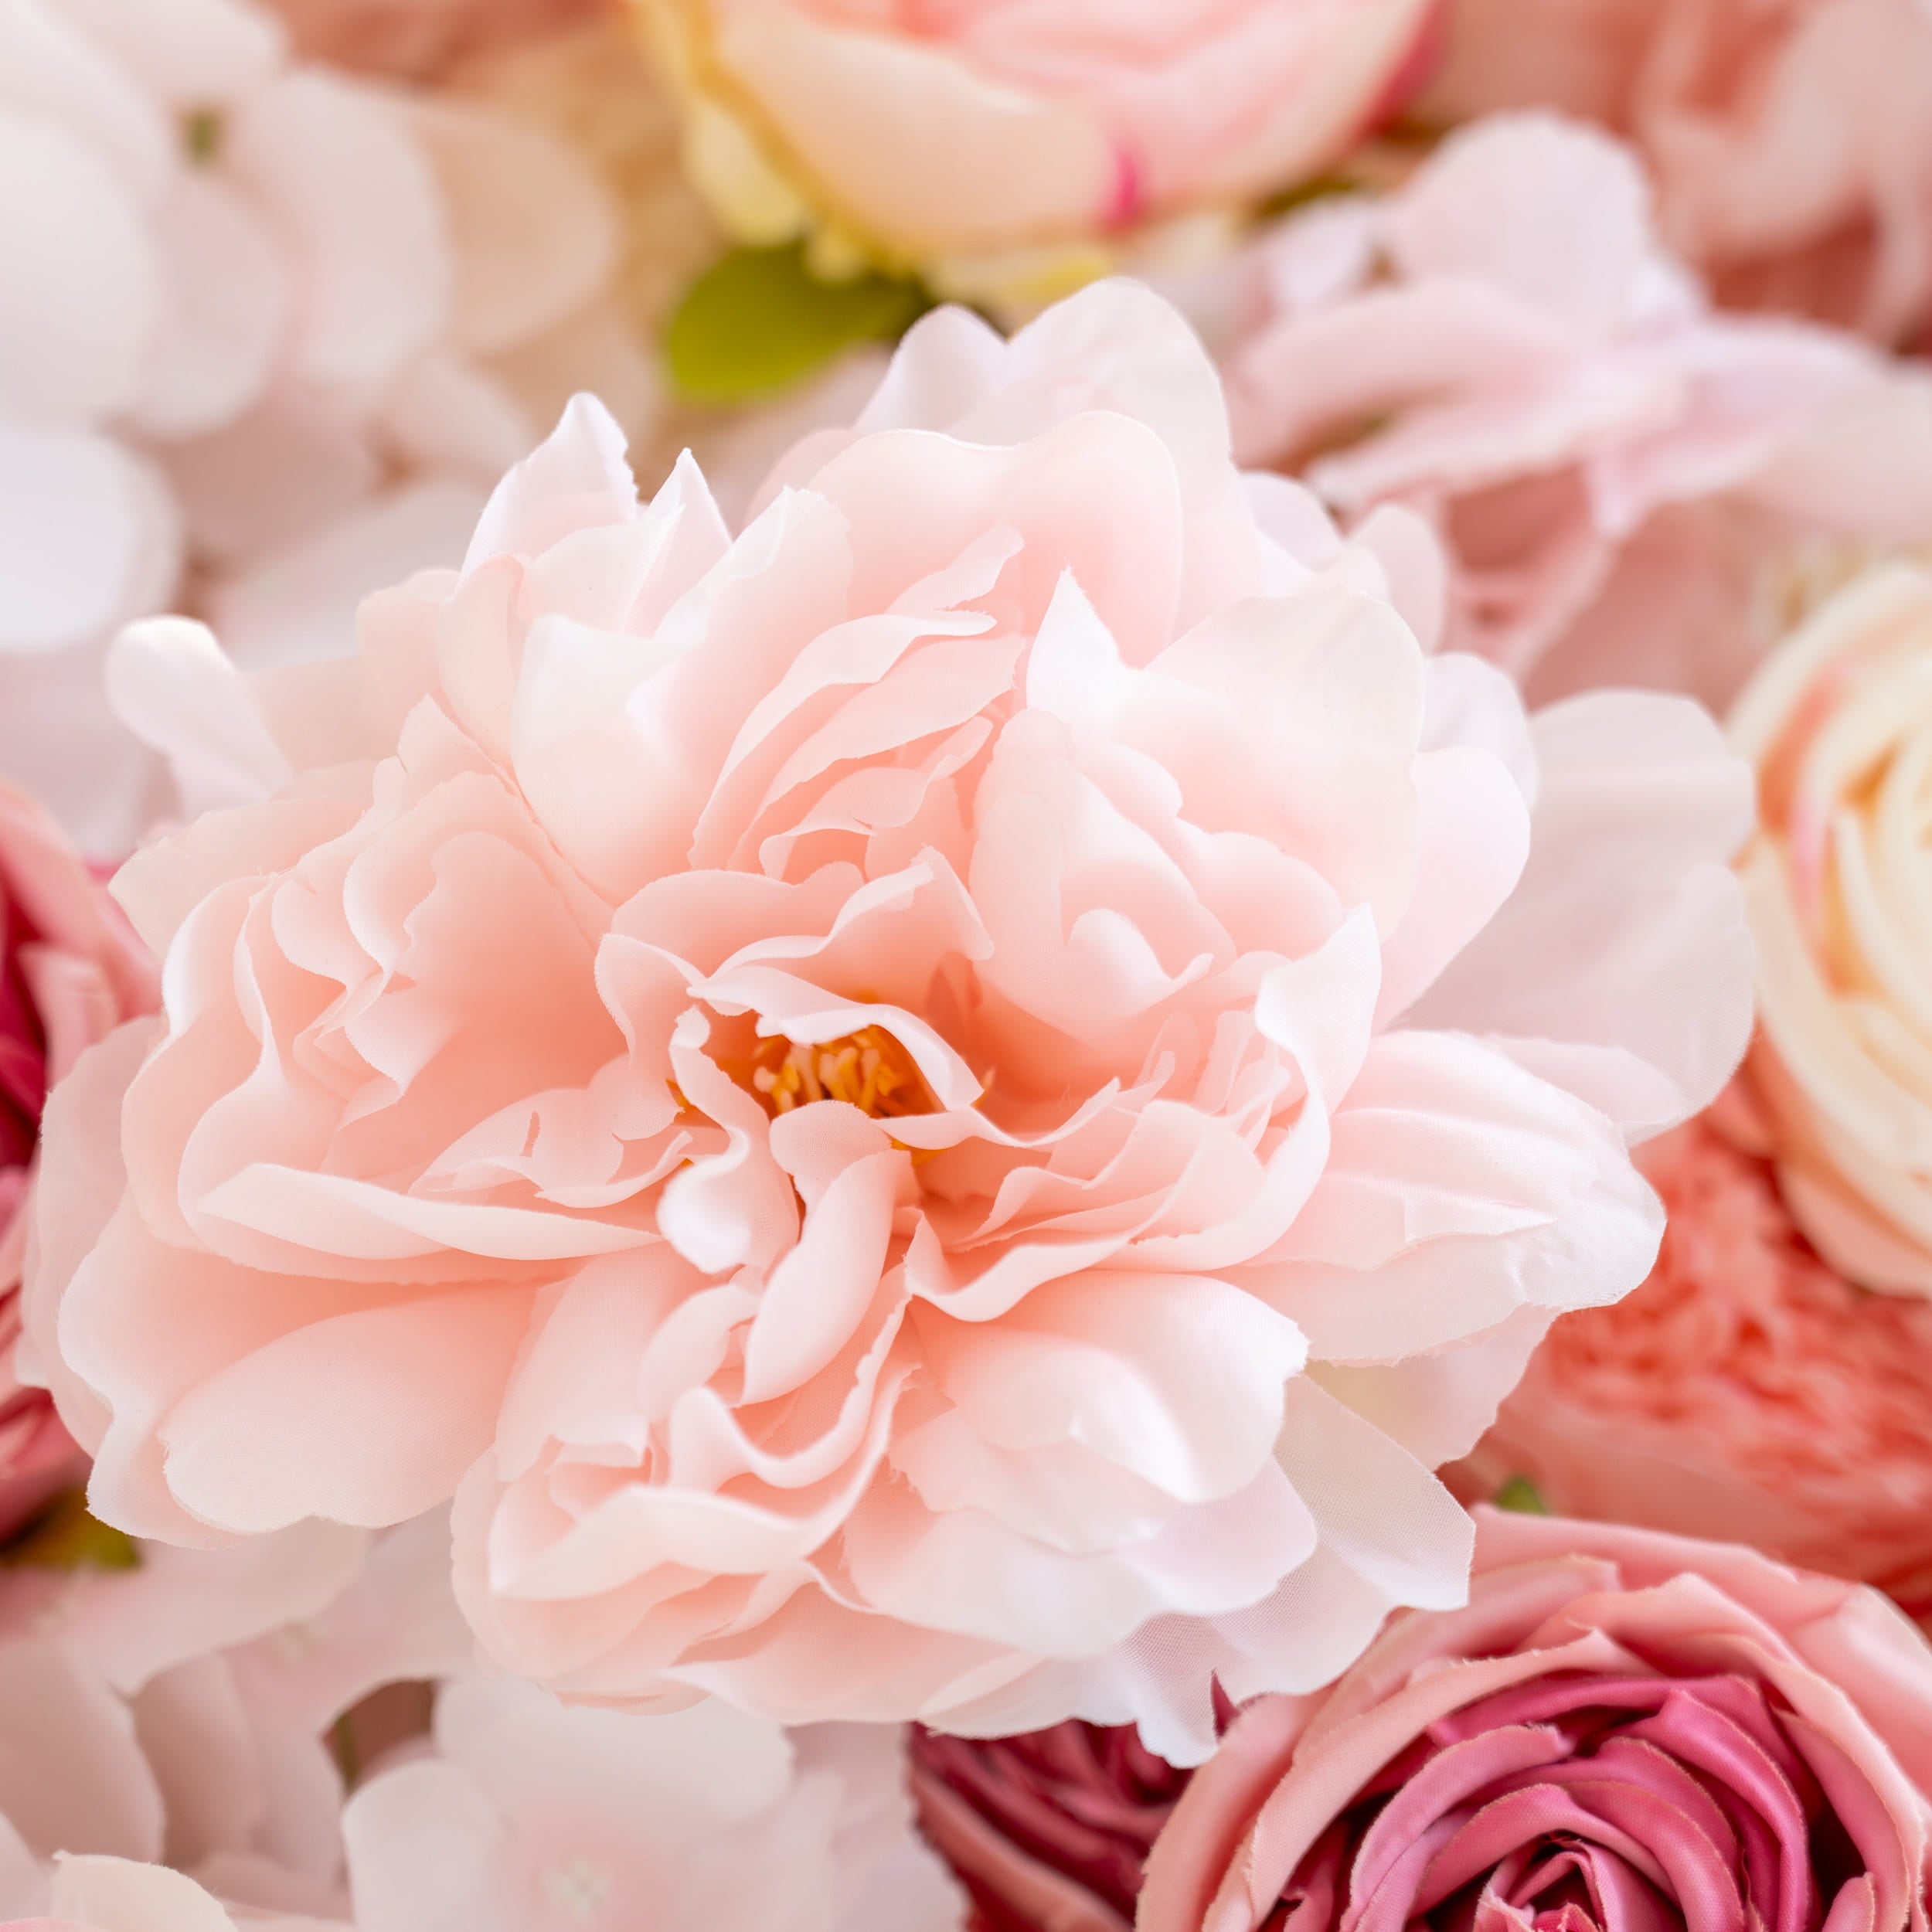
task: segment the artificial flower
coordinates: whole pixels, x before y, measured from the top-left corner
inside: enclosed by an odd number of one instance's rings
[[[1597,121],[1636,143],[1658,182],[1662,226],[1672,248],[1714,280],[1725,301],[1801,311],[1899,342],[1932,321],[1932,123],[1923,107],[1932,87],[1932,12],[1920,0],[1451,0],[1440,64],[1418,110],[1424,121],[1453,121],[1509,108],[1546,106]]]
[[[1932,874],[1927,857],[1932,796],[1924,775],[1932,760],[1932,573],[1903,563],[1877,567],[1827,601],[1766,663],[1737,703],[1730,723],[1733,743],[1758,773],[1760,826],[1740,865],[1759,954],[1760,1035],[1749,1066],[1776,1148],[1781,1185],[1797,1219],[1825,1259],[1855,1282],[1881,1291],[1932,1296]]]
[[[557,397],[545,387],[543,416],[526,410],[520,371],[606,301],[617,226],[597,182],[561,142],[483,104],[386,93],[289,56],[279,21],[247,0],[161,0],[128,9],[18,0],[0,23],[0,241],[8,265],[0,301],[0,627],[1,770],[34,788],[94,854],[119,858],[164,800],[152,763],[113,719],[100,694],[101,652],[124,621],[188,604],[218,616],[236,650],[267,658],[347,648],[354,602],[413,561],[454,561],[492,477],[531,446]]]
[[[1124,239],[1154,223],[1250,206],[1318,173],[1402,98],[1419,71],[1437,0],[1180,0],[1125,18],[1108,0],[971,0],[937,8],[917,0],[635,0],[687,104],[689,168],[729,229],[745,240],[769,243],[811,230],[822,252],[923,270],[950,293],[1062,290],[1103,270]]]
[[[1791,1219],[1767,1158],[1771,1144],[1741,1087],[1708,1114],[1647,1145],[1638,1163],[1665,1203],[1668,1224],[1651,1278],[1617,1306],[1560,1318],[1476,1452],[1454,1478],[1458,1488],[1485,1495],[1522,1477],[1556,1512],[1747,1542],[1782,1560],[1877,1585],[1917,1615],[1932,1612],[1932,1304],[1861,1290],[1822,1260]]]
[[[268,0],[290,29],[301,55],[349,69],[419,80],[442,77],[461,62],[492,51],[564,34],[613,10],[616,0]]]
[[[1176,1763],[1212,1745],[1212,1678],[1236,1698],[1332,1675],[1393,1604],[1460,1597],[1469,1529],[1432,1468],[1469,1449],[1556,1313],[1616,1299],[1648,1271],[1662,1219],[1626,1148],[1711,1098],[1747,1039],[1750,952],[1729,858],[1750,822],[1747,776],[1695,705],[1631,693],[1579,699],[1532,719],[1492,668],[1422,649],[1440,581],[1424,532],[1391,511],[1345,545],[1304,491],[1236,471],[1214,372],[1185,323],[1144,288],[1101,284],[1007,342],[961,311],[939,311],[910,335],[859,424],[801,444],[735,539],[689,462],[641,509],[614,426],[587,402],[498,489],[461,572],[426,573],[363,607],[362,662],[243,684],[193,626],[159,625],[125,641],[123,668],[199,788],[240,800],[138,854],[115,889],[168,964],[165,1015],[111,1036],[55,1096],[27,1319],[64,1417],[94,1451],[97,1512],[138,1533],[209,1544],[318,1516],[370,1526],[407,1519],[456,1492],[458,1594],[498,1662],[566,1695],[641,1706],[708,1689],[779,1722],[911,1718],[980,1733],[1129,1719]]]
[[[914,1729],[911,1744],[912,1787],[922,1832],[946,1857],[971,1894],[981,1932],[1128,1932],[1148,1851],[1189,1776],[1146,1750],[1132,1726],[1104,1728],[1071,1721],[1040,1732],[976,1741]]]
[[[443,1686],[436,1706],[434,1748],[369,1780],[352,1796],[342,1818],[357,1932],[413,1932],[433,1924],[485,1932],[561,1932],[585,1923],[687,1932],[961,1932],[964,1902],[940,1860],[914,1836],[905,1785],[905,1740],[892,1726],[819,1726],[793,1733],[710,1699],[679,1712],[648,1716],[566,1707],[532,1685],[503,1679],[464,1680]]]
[[[1750,1549],[1642,1531],[1482,1512],[1469,1606],[1456,1612],[1400,1615],[1338,1683],[1311,1697],[1266,1699],[1243,1713],[1182,1798],[1149,1859],[1140,1932],[1243,1932],[1287,1918],[1312,1932],[1339,1925],[1604,1929],[1822,1925],[1922,1932],[1932,1818],[1932,1649],[1892,1605],[1865,1587],[1784,1570]]]
[[[1543,114],[1502,115],[1454,134],[1398,190],[1315,203],[1257,246],[1223,362],[1242,459],[1301,474],[1345,517],[1398,502],[1430,517],[1451,553],[1450,643],[1498,662],[1539,696],[1626,682],[1687,690],[1716,705],[1727,702],[1764,649],[1781,577],[1808,546],[1832,539],[1885,545],[1932,538],[1932,376],[1900,367],[1856,339],[1808,323],[1719,314],[1653,231],[1649,189],[1635,155],[1599,131]]]
[[[57,1492],[84,1477],[85,1461],[58,1419],[44,1389],[22,1386],[13,1361],[21,1328],[18,1300],[26,1243],[32,1168],[48,1090],[87,1049],[133,1015],[152,1011],[158,996],[154,968],[101,884],[72,850],[46,812],[26,795],[0,784],[0,1543],[15,1532]]]

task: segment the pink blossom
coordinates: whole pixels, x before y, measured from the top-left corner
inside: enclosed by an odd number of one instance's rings
[[[1918,1614],[1932,1611],[1932,1305],[1863,1291],[1821,1260],[1793,1221],[1765,1158],[1771,1144],[1740,1090],[1709,1114],[1649,1145],[1638,1158],[1670,1217],[1651,1278],[1617,1306],[1566,1315],[1556,1323],[1475,1454],[1451,1480],[1478,1495],[1522,1475],[1556,1512],[1747,1542],[1782,1560],[1876,1584]]]
[[[1932,1810],[1932,1649],[1886,1600],[1863,1587],[1783,1569],[1745,1547],[1481,1510],[1470,1604],[1456,1612],[1400,1615],[1338,1683],[1310,1697],[1267,1699],[1243,1714],[1183,1796],[1150,1859],[1138,1924],[1142,1932],[1247,1932],[1287,1917],[1313,1932],[1338,1926],[1595,1928],[1860,1926],[1879,1932],[1923,1932]]]
[[[1802,311],[1894,342],[1932,319],[1932,124],[1923,109],[1932,83],[1932,13],[1921,0],[1451,0],[1443,63],[1420,110],[1427,119],[1460,119],[1516,107],[1548,106],[1596,120],[1633,141],[1657,180],[1663,230],[1673,249],[1715,280],[1726,301]]]
[[[583,1923],[687,1932],[961,1932],[964,1901],[936,1855],[914,1837],[906,1790],[903,1734],[887,1726],[825,1726],[791,1733],[711,1699],[675,1713],[647,1716],[566,1707],[533,1686],[509,1679],[470,1679],[444,1686],[437,1703],[434,1747],[377,1776],[357,1791],[343,1815],[357,1932],[413,1932],[427,1925],[464,1927],[469,1932],[565,1932]]]
[[[498,489],[461,572],[427,573],[365,607],[362,662],[245,685],[192,626],[157,626],[127,641],[121,668],[202,795],[237,801],[137,855],[116,889],[168,964],[166,1011],[96,1049],[55,1100],[29,1321],[69,1422],[96,1452],[94,1508],[140,1533],[209,1545],[316,1516],[380,1525],[456,1492],[458,1595],[497,1659],[565,1694],[635,1705],[711,1690],[780,1722],[909,1717],[981,1733],[1139,1718],[1151,1747],[1180,1762],[1212,1742],[1211,1679],[1237,1696],[1332,1675],[1393,1604],[1458,1599],[1469,1529],[1432,1468],[1468,1450],[1555,1314],[1615,1299],[1650,1268],[1660,1217],[1625,1148],[1713,1096],[1748,1032],[1748,950],[1729,856],[1750,822],[1745,776],[1694,705],[1629,694],[1577,699],[1532,719],[1493,668],[1422,650],[1440,576],[1413,519],[1386,512],[1345,546],[1304,491],[1236,471],[1213,369],[1180,318],[1141,288],[1102,284],[1008,342],[957,310],[914,330],[856,427],[807,439],[735,539],[688,461],[640,509],[614,426],[588,403]]]
[[[158,999],[154,968],[99,882],[68,845],[46,813],[27,796],[0,784],[0,1539],[12,1535],[58,1491],[83,1479],[86,1463],[43,1389],[22,1386],[15,1358],[21,1329],[19,1294],[27,1233],[32,1166],[47,1091],[88,1048],[132,1015],[151,1011]]]
[[[47,801],[90,853],[117,860],[163,802],[156,773],[102,699],[102,654],[121,623],[185,605],[217,614],[236,650],[259,660],[348,648],[354,602],[416,561],[455,560],[492,479],[527,448],[586,368],[556,393],[526,376],[557,341],[594,334],[615,263],[617,224],[598,183],[566,145],[544,131],[485,104],[393,94],[290,57],[281,22],[250,0],[157,0],[105,8],[18,0],[0,26],[0,245],[8,267],[0,284],[0,770]]]
[[[1007,279],[1050,284],[1093,274],[1096,253],[1138,225],[1205,209],[1241,209],[1318,172],[1400,100],[1419,75],[1437,0],[1181,0],[1128,13],[1106,0],[640,0],[689,105],[689,164],[727,226],[748,240],[776,241],[810,223],[842,243],[957,281],[978,261],[981,280],[1003,260]]]
[[[1636,157],[1601,133],[1543,114],[1502,115],[1455,134],[1398,191],[1320,203],[1284,224],[1252,259],[1247,310],[1223,360],[1243,460],[1301,474],[1345,517],[1400,502],[1429,517],[1451,551],[1450,643],[1491,658],[1541,695],[1606,684],[1641,683],[1726,701],[1776,632],[1781,572],[1794,570],[1805,546],[1833,539],[1875,546],[1932,539],[1932,377],[1903,370],[1855,339],[1809,324],[1718,314],[1653,232],[1649,189]]]

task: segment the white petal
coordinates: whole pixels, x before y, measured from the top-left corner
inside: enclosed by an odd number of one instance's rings
[[[449,312],[452,267],[440,199],[433,172],[397,108],[372,90],[315,70],[295,73],[258,91],[236,112],[224,148],[231,176],[255,193],[301,263],[304,292],[294,352],[296,372],[320,384],[352,387],[382,381],[437,334]]]
[[[126,403],[134,393],[160,316],[162,280],[157,251],[142,213],[99,158],[56,128],[0,114],[0,257],[7,265],[0,290],[0,414],[29,423],[80,425],[97,420]]]
[[[191,110],[232,99],[267,80],[285,56],[287,34],[270,11],[236,0],[61,0],[63,11],[83,29],[91,43],[144,89],[173,107]]]
[[[109,439],[90,434],[0,430],[0,652],[45,651],[100,638],[128,618],[155,607],[172,589],[179,557],[179,534],[172,500],[152,466]]]
[[[238,195],[219,179],[196,172],[179,176],[154,212],[154,231],[161,253],[166,302],[131,417],[136,427],[154,436],[172,437],[201,434],[234,420],[265,390],[289,325],[293,297],[286,259],[274,235]]]

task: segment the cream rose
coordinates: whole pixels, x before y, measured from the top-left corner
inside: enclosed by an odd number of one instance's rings
[[[1247,205],[1320,171],[1349,145],[1415,74],[1437,0],[1175,0],[1127,15],[1106,0],[634,0],[687,99],[692,172],[732,229],[750,241],[776,242],[811,227],[874,257],[927,269],[1012,253],[1043,250],[1035,274],[1075,274],[1068,249],[1100,265],[1109,240],[1147,222],[1210,206]]]
[[[1742,866],[1760,956],[1760,1039],[1749,1066],[1775,1127],[1782,1184],[1795,1216],[1826,1258],[1855,1281],[1879,1291],[1932,1294],[1932,573],[1894,564],[1867,573],[1826,604],[1768,660],[1733,711],[1732,740],[1760,774],[1761,825]]]

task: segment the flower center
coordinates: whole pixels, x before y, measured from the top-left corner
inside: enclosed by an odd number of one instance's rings
[[[888,1118],[934,1111],[934,1100],[910,1056],[896,1039],[879,1027],[868,1026],[848,1036],[814,1045],[799,1044],[779,1036],[761,1042],[752,1057],[750,1084],[775,1117],[821,1100],[844,1101],[872,1117]]]

